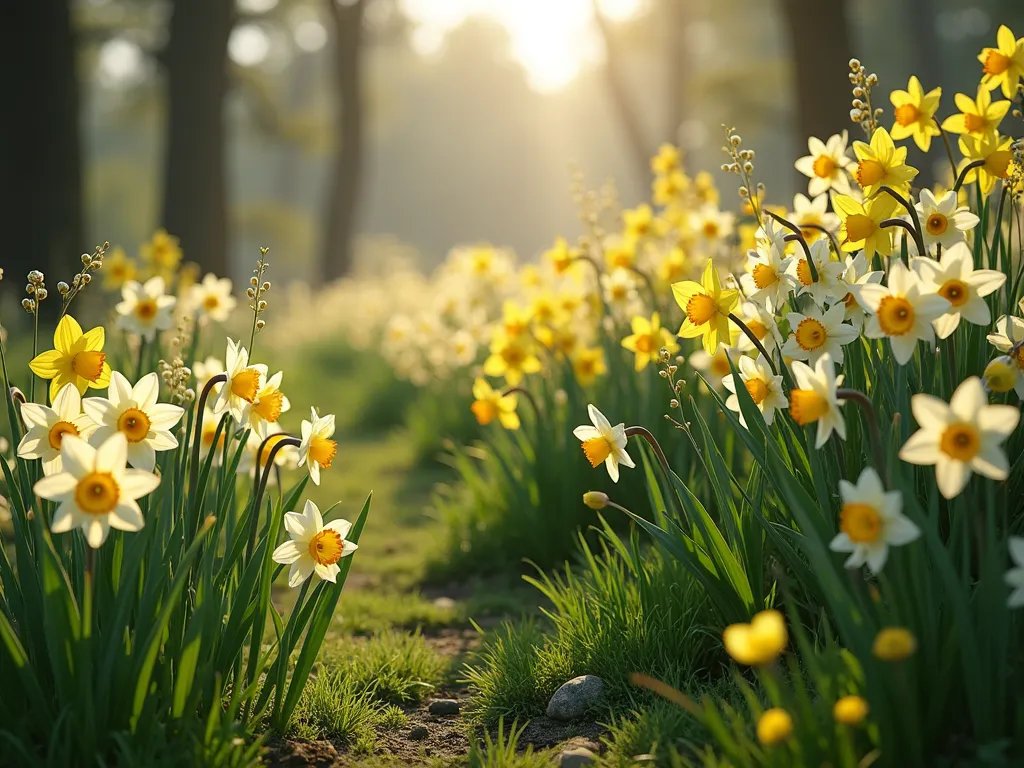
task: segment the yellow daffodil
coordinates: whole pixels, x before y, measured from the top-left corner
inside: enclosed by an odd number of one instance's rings
[[[127,256],[123,248],[118,246],[110,250],[104,258],[102,272],[104,289],[112,291],[118,290],[127,282],[136,278],[137,270],[135,260]]]
[[[615,236],[606,239],[604,246],[604,252],[606,265],[609,272],[613,272],[618,269],[630,269],[634,267],[636,260],[636,240],[630,237]]]
[[[607,373],[607,368],[603,348],[598,347],[580,349],[573,355],[572,362],[574,372],[579,383],[584,387],[589,386],[599,377]]]
[[[885,661],[902,661],[915,653],[917,645],[916,639],[911,631],[903,627],[886,627],[879,631],[873,643],[872,651],[876,658]]]
[[[641,371],[652,361],[657,360],[660,350],[663,346],[673,355],[680,349],[673,336],[667,329],[660,327],[660,315],[655,311],[649,320],[642,316],[636,316],[631,319],[631,326],[632,334],[623,339],[622,346],[635,354],[635,371]]]
[[[855,175],[858,183],[866,195],[870,196],[882,186],[887,186],[905,195],[909,192],[911,180],[918,175],[918,170],[906,164],[907,147],[896,147],[890,134],[884,127],[878,127],[872,135],[870,144],[858,141],[853,144],[854,152],[858,161]]]
[[[677,245],[667,252],[657,265],[655,272],[658,283],[663,286],[669,286],[673,283],[683,280],[691,271],[693,264],[683,247]]]
[[[484,378],[478,378],[474,381],[473,390],[474,402],[471,406],[471,410],[480,425],[487,425],[496,418],[505,429],[514,430],[518,429],[520,425],[520,420],[516,412],[518,401],[518,395],[514,393],[510,394],[504,394],[499,390],[495,390]]]
[[[788,642],[788,634],[784,619],[781,613],[775,610],[761,611],[754,616],[750,623],[739,623],[728,626],[723,633],[723,643],[728,654],[738,662],[749,666],[764,665],[772,662],[782,653]]]
[[[889,196],[884,194],[870,200],[866,204],[846,195],[833,195],[832,204],[841,221],[840,234],[841,250],[849,252],[863,250],[866,259],[870,260],[876,252],[883,256],[889,256],[893,249],[891,228],[884,229],[880,227],[882,221],[894,215],[897,203]]]
[[[671,144],[663,143],[659,148],[658,154],[651,159],[651,171],[657,175],[665,175],[681,169],[681,158],[679,149]]]
[[[142,260],[149,266],[153,274],[161,275],[167,280],[171,280],[182,259],[182,251],[179,245],[179,239],[169,234],[162,228],[156,231],[150,240],[141,247]]]
[[[320,470],[330,468],[337,454],[338,446],[337,442],[332,439],[336,426],[336,420],[333,414],[319,416],[314,406],[311,410],[311,421],[301,421],[301,443],[299,447],[299,457],[298,466],[307,465],[309,474],[315,485],[320,485]]]
[[[676,170],[656,177],[652,183],[652,197],[654,204],[662,206],[668,206],[678,201],[688,189],[690,180],[680,171]]]
[[[483,370],[485,375],[493,377],[504,377],[509,386],[519,386],[525,375],[540,372],[542,365],[533,350],[533,345],[528,336],[512,339],[502,329],[498,329],[491,342],[490,355],[484,363]]]
[[[909,80],[907,90],[895,90],[890,93],[890,100],[895,110],[895,120],[891,133],[891,139],[900,140],[912,137],[919,148],[925,152],[929,151],[932,137],[941,135],[934,117],[939,105],[941,94],[941,88],[935,88],[926,94],[916,76],[911,76]]]
[[[1010,137],[1000,137],[996,131],[992,130],[979,137],[964,135],[959,139],[959,148],[965,157],[964,164],[980,160],[985,161],[982,166],[969,170],[965,177],[965,185],[973,182],[977,179],[983,195],[989,195],[997,179],[1008,179],[1010,174],[1010,166],[1013,159],[1011,145],[1014,140]]]
[[[983,64],[983,74],[980,85],[990,90],[1001,87],[1003,95],[1008,99],[1014,98],[1019,80],[1024,74],[1024,38],[1016,39],[1012,31],[1006,25],[1001,25],[997,33],[997,47],[993,48],[989,47],[983,48],[977,59]]]
[[[958,134],[968,134],[979,138],[990,131],[996,130],[1011,106],[1011,102],[1003,100],[994,102],[988,89],[980,87],[974,100],[965,94],[957,93],[954,98],[956,105],[960,112],[945,119],[942,124],[942,130]]]
[[[855,695],[848,695],[837,700],[833,708],[833,716],[836,722],[843,725],[854,726],[858,725],[864,721],[869,713],[869,706],[866,700],[859,696]]]
[[[555,241],[553,247],[544,252],[543,259],[551,265],[557,275],[565,274],[572,267],[577,255],[564,238],[558,237]]]
[[[506,300],[502,307],[502,326],[506,334],[511,338],[517,338],[529,330],[533,314],[532,308],[524,307],[511,300]]]
[[[636,208],[624,210],[622,216],[625,234],[628,239],[640,240],[652,234],[655,227],[655,221],[651,207],[645,203]]]
[[[612,426],[607,418],[594,405],[588,404],[588,412],[593,426],[583,425],[576,427],[573,433],[575,437],[581,441],[584,454],[594,468],[604,462],[612,482],[618,482],[620,474],[619,465],[635,469],[635,464],[626,451],[628,441],[624,423]]]
[[[709,259],[700,283],[688,281],[673,284],[672,288],[676,303],[687,313],[677,336],[684,338],[702,337],[703,349],[710,355],[715,353],[721,341],[728,341],[730,337],[729,316],[739,304],[740,296],[738,290],[733,289],[723,290],[714,263]]]
[[[793,721],[790,715],[783,709],[775,707],[767,710],[760,716],[756,728],[758,739],[764,746],[773,746],[781,743],[789,739],[793,731]]]
[[[720,199],[719,193],[715,184],[714,176],[707,171],[700,171],[694,179],[694,192],[698,200],[702,203],[717,206]]]
[[[110,383],[111,369],[102,350],[105,342],[105,332],[103,326],[98,326],[84,333],[78,322],[69,315],[65,315],[59,322],[54,334],[54,349],[39,354],[29,364],[30,369],[40,378],[50,380],[50,396],[52,401],[66,383],[73,383],[81,394],[88,388],[103,389]]]

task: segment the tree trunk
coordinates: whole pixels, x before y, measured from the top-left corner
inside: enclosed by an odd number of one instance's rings
[[[336,140],[341,143],[335,150],[329,178],[320,248],[319,271],[323,281],[335,280],[350,273],[353,267],[353,244],[356,216],[362,175],[363,115],[360,56],[365,0],[344,4],[331,0],[325,0],[332,23],[334,58]]]
[[[71,24],[70,0],[35,0],[10,3],[5,10],[8,33],[0,50],[0,79],[7,113],[0,124],[0,221],[6,258],[9,278],[20,290],[29,269],[43,270],[52,299],[42,305],[45,310],[59,304],[55,284],[80,269],[78,255],[91,249],[84,239],[82,228],[82,181],[78,89],[75,67],[75,39]]]
[[[781,0],[782,14],[790,36],[795,86],[798,142],[803,143],[810,135],[824,140],[850,126],[851,94],[849,80],[849,62],[852,57],[847,11],[848,0]]]
[[[185,260],[197,262],[205,270],[221,275],[229,274],[228,257],[224,106],[228,85],[227,43],[233,22],[233,0],[174,0],[164,61],[167,74],[167,120],[162,227],[179,238]]]

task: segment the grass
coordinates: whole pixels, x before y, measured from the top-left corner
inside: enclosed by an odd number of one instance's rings
[[[348,678],[343,669],[323,669],[315,678],[309,681],[298,704],[287,735],[291,737],[312,740],[325,738],[345,744],[352,752],[363,753],[371,751],[376,741],[376,727],[381,718],[381,707],[370,691],[362,690]]]
[[[418,633],[410,634],[389,630],[364,641],[354,639],[339,647],[333,648],[324,663],[342,669],[348,683],[354,686],[355,690],[368,692],[374,699],[384,704],[407,705],[421,701],[444,679],[448,666],[446,660],[430,647]]]
[[[534,752],[530,745],[523,751],[518,751],[518,744],[526,726],[519,727],[515,721],[507,729],[503,719],[498,722],[496,733],[493,737],[489,732],[484,732],[482,739],[476,736],[471,739],[468,761],[469,768],[547,768],[553,764],[552,755],[544,752]]]
[[[584,545],[585,563],[580,574],[567,567],[562,575],[540,577],[533,583],[551,603],[551,630],[545,633],[534,623],[505,627],[490,639],[464,670],[476,693],[470,713],[479,721],[488,725],[509,717],[530,717],[541,713],[552,693],[567,680],[582,674],[597,674],[606,682],[606,704],[613,712],[624,710],[649,697],[629,683],[629,674],[642,671],[678,687],[691,688],[712,662],[712,640],[703,628],[705,602],[693,579],[677,564],[654,552],[623,544],[607,531],[597,552]]]

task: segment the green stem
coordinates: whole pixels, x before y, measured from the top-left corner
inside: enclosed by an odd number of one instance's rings
[[[925,256],[926,252],[921,231],[921,225],[916,208],[905,198],[890,187],[884,185],[878,190],[885,192],[900,203],[907,211],[911,217],[914,227],[912,231],[914,235],[918,250],[919,255]]]
[[[949,160],[954,178],[957,176],[957,171],[956,164],[948,137],[937,118],[934,119],[944,145],[948,160]]]
[[[883,443],[875,409],[871,401],[864,393],[854,389],[840,388],[836,391],[837,398],[856,402],[864,412],[868,426],[876,468],[884,486],[888,488],[888,475]]]
[[[986,161],[984,159],[980,159],[968,163],[961,171],[957,178],[953,188],[954,193],[958,193],[960,189],[966,180],[966,177],[971,170],[984,166]]]
[[[773,218],[789,230],[794,234],[784,238],[786,242],[791,242],[795,241],[800,243],[805,254],[809,268],[811,272],[812,282],[818,282],[818,275],[816,267],[810,253],[810,249],[803,235],[802,229],[792,222],[766,209],[766,212]]]
[[[502,397],[513,394],[522,394],[532,407],[535,417],[539,420],[541,412],[534,396],[527,390],[521,387],[510,387],[502,393]]]
[[[772,359],[757,336],[749,329],[749,327],[734,314],[730,313],[728,317],[733,322],[739,327],[764,357],[766,361],[769,365],[774,376],[779,374]]]
[[[277,435],[273,435],[262,441],[257,452],[255,462],[255,473],[257,481],[254,487],[254,495],[250,521],[249,540],[247,545],[246,556],[247,562],[251,557],[255,544],[258,527],[259,510],[274,463],[277,453],[284,448],[289,446],[298,447],[302,444],[298,438],[286,437],[282,438]],[[277,441],[270,449],[265,466],[261,472],[259,462],[265,447],[271,437],[277,437]]]
[[[33,333],[32,360],[38,355],[38,335],[39,313],[39,304],[37,298],[35,310],[33,313],[34,318],[33,323]],[[29,398],[33,403],[35,400],[34,393],[37,376],[33,373],[30,377],[30,385]]]
[[[625,429],[625,433],[627,437],[636,436],[640,437],[646,441],[651,447],[657,456],[662,469],[671,487],[672,475],[670,466],[664,453],[659,443],[652,433],[644,427],[640,426],[632,426]]]

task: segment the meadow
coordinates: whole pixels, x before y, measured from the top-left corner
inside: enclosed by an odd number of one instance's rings
[[[735,766],[1013,766],[1023,762],[1024,440],[1019,425],[1024,388],[1024,143],[1020,142],[1024,41],[1004,26],[978,56],[976,93],[944,93],[937,83],[882,84],[859,60],[849,62],[850,129],[814,138],[794,165],[808,185],[791,203],[775,196],[740,128],[722,127],[724,188],[667,143],[650,162],[651,198],[625,205],[611,184],[592,188],[581,171],[571,185],[582,235],[557,236],[536,261],[486,243],[457,246],[433,273],[402,263],[316,289],[274,283],[274,253],[260,252],[248,286],[190,270],[173,234],[157,231],[136,257],[106,243],[82,257],[65,281],[30,272],[19,316],[0,345],[8,440],[0,517],[0,765],[596,765]],[[924,162],[943,168],[936,185],[920,184]]]

